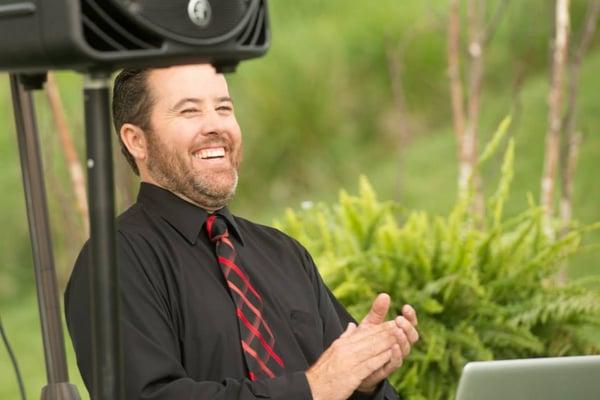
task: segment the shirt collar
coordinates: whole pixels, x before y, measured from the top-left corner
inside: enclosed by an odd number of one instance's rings
[[[190,244],[195,244],[200,233],[204,228],[206,220],[210,214],[205,210],[179,197],[170,191],[152,184],[146,182],[142,182],[138,193],[137,202],[147,207],[155,213],[159,215],[181,234],[183,235]],[[237,224],[233,216],[227,207],[225,207],[215,212],[225,217],[229,228],[239,240],[242,246],[244,245],[243,239]]]

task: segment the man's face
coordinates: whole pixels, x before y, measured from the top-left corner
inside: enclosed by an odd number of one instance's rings
[[[155,101],[151,116],[151,132],[146,132],[148,154],[146,164],[151,181],[210,210],[218,209],[226,205],[234,195],[237,184],[239,167],[242,155],[241,146],[242,142],[240,128],[236,120],[232,103],[225,78],[208,65],[192,65],[153,70],[148,77],[148,87]]]

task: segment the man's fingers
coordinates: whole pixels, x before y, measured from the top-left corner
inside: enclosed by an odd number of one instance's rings
[[[398,327],[402,329],[408,339],[411,345],[417,342],[419,338],[418,332],[415,328],[411,322],[404,317],[398,316],[395,320]]]
[[[355,342],[363,340],[365,337],[372,336],[382,335],[386,333],[390,336],[394,330],[399,329],[395,321],[387,321],[376,325],[368,324],[360,324],[353,332],[348,338],[349,341]]]
[[[368,359],[361,363],[361,367],[366,367],[363,372],[361,381],[366,378],[380,369],[391,359],[392,355],[392,350],[388,349],[387,350],[375,356]]]
[[[380,382],[388,377],[403,364],[403,357],[402,352],[399,345],[396,343],[390,348],[391,356],[389,360],[379,369],[374,372],[368,377],[364,380],[361,386],[364,385],[365,388],[369,388],[375,386]]]
[[[387,313],[390,306],[391,300],[389,294],[382,293],[377,296],[373,302],[369,313],[365,316],[361,322],[362,325],[364,323],[369,324],[381,324],[385,319]]]
[[[373,324],[369,323],[358,326],[352,323],[348,324],[345,331],[331,345],[306,373],[311,389],[325,387],[330,387],[337,382],[345,390],[361,388],[365,391],[372,391],[377,384],[402,363],[403,348],[408,342],[405,333],[394,320]],[[389,306],[389,296],[384,296],[375,301],[374,308],[375,313],[382,304],[386,310]],[[344,391],[337,396],[338,399],[347,398],[352,393]],[[333,398],[327,394],[319,397],[326,399]],[[335,392],[340,392],[336,388]]]
[[[410,354],[411,348],[411,344],[403,331],[402,333],[402,337],[399,344],[401,349],[403,358],[405,358]]]
[[[378,299],[376,299],[368,315],[354,332],[354,336],[348,339],[355,339],[360,342],[361,350],[365,352],[360,355],[363,357],[369,354],[368,351],[373,351],[375,347],[362,348],[368,341],[374,339],[378,340],[377,345],[387,345],[384,340],[376,339],[383,334],[384,338],[387,332],[389,336],[385,339],[393,338],[389,348],[380,354],[380,357],[389,353],[389,358],[379,369],[375,370],[367,377],[362,382],[360,387],[370,390],[400,367],[405,359],[411,351],[412,345],[419,339],[419,335],[415,327],[418,323],[415,310],[409,305],[405,305],[402,309],[402,316],[398,316],[393,320],[385,322],[380,321],[378,325],[370,324],[367,322],[386,318],[380,313],[376,319],[372,319],[373,315],[377,315],[377,310],[376,308]],[[372,359],[367,359],[366,363],[372,362]],[[386,304],[389,309],[389,302]]]
[[[402,310],[402,314],[413,326],[417,326],[418,325],[418,321],[416,312],[413,307],[408,304],[407,304],[403,306]]]
[[[401,349],[399,344],[394,344],[392,347],[392,355],[389,361],[383,366],[382,370],[381,379],[385,379],[393,372],[402,365],[404,357]]]
[[[397,331],[402,332],[398,327],[391,328],[386,324],[385,329],[377,329],[374,334],[369,334],[365,335],[363,331],[362,336],[359,328],[355,331],[354,335],[350,336],[346,340],[342,339],[339,345],[343,346],[342,351],[347,351],[353,353],[357,362],[363,362],[381,353],[389,350],[393,345],[399,341],[397,337]]]
[[[354,353],[356,362],[365,362],[375,356],[391,349],[395,346],[398,347],[400,354],[393,354],[393,361],[389,367],[393,369],[397,368],[402,363],[401,359],[405,358],[411,352],[412,344],[418,340],[418,333],[412,324],[404,316],[398,316],[396,319],[376,325],[369,324],[357,326],[350,324],[340,338],[342,339],[340,345],[344,347],[342,351],[348,351]]]

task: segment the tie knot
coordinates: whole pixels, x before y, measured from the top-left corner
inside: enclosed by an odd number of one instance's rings
[[[226,224],[225,218],[218,214],[214,214],[209,216],[206,222],[206,226],[209,239],[213,242],[219,241],[223,238],[228,236],[227,224]]]

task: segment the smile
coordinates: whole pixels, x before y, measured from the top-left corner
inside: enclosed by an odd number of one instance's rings
[[[215,147],[217,148],[212,148],[202,149],[194,153],[193,156],[197,158],[204,159],[208,159],[223,158],[225,155],[225,148],[223,147]]]

